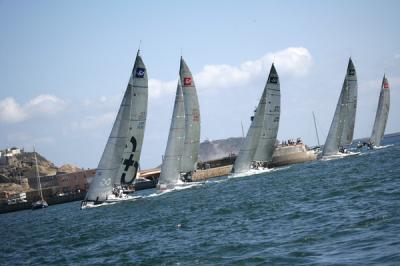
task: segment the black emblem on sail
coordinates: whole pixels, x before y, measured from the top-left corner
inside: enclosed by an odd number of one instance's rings
[[[355,72],[355,69],[349,69],[348,74],[350,76],[354,76]]]
[[[269,83],[273,83],[276,84],[278,81],[278,77],[274,76],[271,76],[269,81],[271,82]]]
[[[137,142],[135,138],[133,136],[130,140],[130,141],[132,144],[132,152],[129,157],[129,158],[124,160],[123,163],[124,167],[125,165],[124,171],[121,176],[121,184],[130,184],[135,180],[138,168],[139,165],[137,161],[133,160],[134,154],[136,151],[137,146]],[[126,181],[126,174],[130,167],[134,167],[133,174],[130,181]]]
[[[145,73],[145,69],[143,68],[137,68],[136,71],[135,76],[138,78],[143,78]]]

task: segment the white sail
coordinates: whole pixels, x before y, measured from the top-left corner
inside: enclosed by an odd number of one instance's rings
[[[323,149],[322,156],[334,155],[338,153],[340,146],[346,145],[351,143],[353,137],[355,117],[357,97],[357,81],[355,69],[350,57],[346,74],[339,99],[336,108],[335,112],[327,138]]]
[[[171,122],[168,140],[162,163],[160,177],[158,181],[159,187],[173,187],[178,181],[180,177],[180,166],[183,152],[185,136],[185,119],[184,102],[183,97],[182,88],[179,80],[178,82],[175,100]]]
[[[137,130],[139,133],[136,148],[138,155],[134,154],[137,162],[140,155],[140,149],[143,136],[144,124],[139,124],[146,119],[146,110],[144,113],[141,118],[132,124],[132,118],[136,119],[132,105],[137,103],[142,107],[138,109],[142,110],[147,108],[147,75],[146,70],[138,52],[128,86],[125,92],[115,121],[109,137],[92,182],[85,198],[86,201],[105,201],[112,192],[114,185],[120,183],[121,174],[119,176],[120,169],[127,165],[123,165],[124,159],[128,154],[123,152],[129,149],[133,150],[129,143],[135,135]],[[136,99],[140,98],[144,101],[139,104]],[[128,167],[137,168],[134,163],[131,165]],[[134,80],[141,79],[142,81],[138,83]],[[137,128],[141,125],[143,128]]]
[[[131,91],[131,104],[130,102],[131,109],[129,115],[129,121],[127,124],[129,125],[127,138],[125,140],[125,147],[122,156],[122,163],[119,168],[118,172],[114,181],[115,184],[131,184],[136,177],[139,166],[139,162],[142,148],[147,114],[148,92],[148,80],[146,68],[138,52],[133,71],[134,75],[131,76],[128,86]]]
[[[350,145],[352,143],[353,139],[355,123],[357,104],[357,77],[355,68],[351,58],[349,60],[346,77],[345,78],[347,82],[348,88],[348,97],[346,100],[347,109],[347,113],[345,117],[345,122],[343,126],[343,132],[341,137],[340,146]]]
[[[279,78],[273,63],[271,68],[266,85],[266,106],[265,111],[264,124],[262,129],[260,138],[254,159],[256,161],[268,162],[272,160],[272,156],[275,149],[277,135],[279,126],[280,112],[280,85]]]
[[[390,95],[389,84],[387,79],[385,75],[383,78],[380,94],[377,110],[374,124],[372,134],[370,139],[370,143],[374,146],[380,146],[383,138],[387,122],[390,105]]]
[[[241,146],[239,153],[236,159],[233,167],[232,172],[236,174],[239,173],[243,173],[249,171],[251,167],[251,164],[254,158],[263,128],[264,122],[266,103],[266,97],[267,91],[265,87],[264,90],[256,110],[249,129],[245,139]]]
[[[180,80],[183,92],[185,115],[185,138],[183,155],[181,163],[181,172],[186,173],[191,172],[195,170],[198,158],[198,153],[200,141],[200,112],[198,99],[195,84],[190,70],[185,62],[181,56],[180,65],[180,72],[179,70]]]

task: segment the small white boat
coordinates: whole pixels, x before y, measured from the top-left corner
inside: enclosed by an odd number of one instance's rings
[[[48,203],[44,200],[43,196],[41,183],[39,173],[37,158],[35,148],[34,146],[34,153],[36,172],[38,186],[38,190],[40,198],[41,199],[37,201],[32,203],[32,210],[46,208],[48,207]]]

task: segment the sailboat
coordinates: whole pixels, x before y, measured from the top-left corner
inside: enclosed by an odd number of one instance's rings
[[[38,191],[40,199],[40,200],[37,201],[32,203],[32,209],[39,209],[46,208],[48,207],[48,203],[44,200],[42,189],[41,182],[39,174],[38,164],[37,159],[35,148],[34,149],[34,156],[35,162],[36,174],[38,187]]]
[[[163,159],[159,181],[157,186],[159,190],[171,189],[178,185],[181,185],[191,181],[192,175],[196,169],[200,137],[200,115],[198,99],[195,84],[190,70],[181,56],[180,65],[179,78],[177,87],[175,100],[168,140],[165,153]]]
[[[179,74],[182,87],[184,103],[185,117],[185,137],[181,165],[180,164],[181,176],[182,176],[181,181],[186,182],[191,182],[193,173],[197,170],[197,165],[200,141],[200,110],[196,87],[194,81],[191,71],[182,57],[181,56]]]
[[[133,69],[117,115],[112,129],[103,153],[96,171],[96,174],[82,203],[81,208],[87,208],[109,203],[138,198],[123,193],[124,187],[132,184],[136,177],[139,165],[147,114],[148,88],[148,80],[146,68],[140,55],[140,49],[137,53]]]
[[[384,76],[382,82],[379,100],[374,124],[369,144],[371,148],[374,147],[379,147],[383,138],[385,130],[389,112],[390,104],[390,95],[389,84],[387,79],[385,75]]]
[[[327,138],[323,149],[322,156],[323,159],[341,158],[347,156],[359,154],[345,150],[345,146],[352,143],[354,131],[356,110],[357,108],[357,77],[355,67],[350,57],[349,60],[346,74],[339,99],[336,108],[335,112]]]
[[[232,171],[232,177],[242,175],[253,174],[267,170],[267,163],[271,161],[275,145],[279,125],[280,111],[280,88],[279,77],[276,71],[274,64],[272,64],[266,85],[254,115],[249,129],[234,164]]]

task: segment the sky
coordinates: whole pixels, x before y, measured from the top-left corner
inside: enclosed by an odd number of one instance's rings
[[[68,163],[87,168],[96,167],[103,151],[128,81],[139,45],[149,76],[149,97],[147,122],[141,160],[142,169],[159,165],[165,149],[170,123],[179,68],[179,60],[182,55],[192,71],[197,88],[201,114],[201,141],[242,136],[241,122],[246,131],[250,124],[250,117],[260,98],[273,60],[280,78],[281,90],[281,114],[278,139],[302,137],[306,144],[313,145],[317,143],[311,111],[315,111],[321,142],[325,141],[337,103],[350,55],[355,65],[358,78],[358,105],[354,138],[370,136],[377,106],[383,74],[387,75],[391,89],[391,104],[386,133],[400,132],[400,91],[400,23],[399,15],[400,1],[347,1],[207,1],[89,1],[22,1],[0,0],[0,149],[15,146],[31,150],[35,143],[37,151],[59,166]]]

